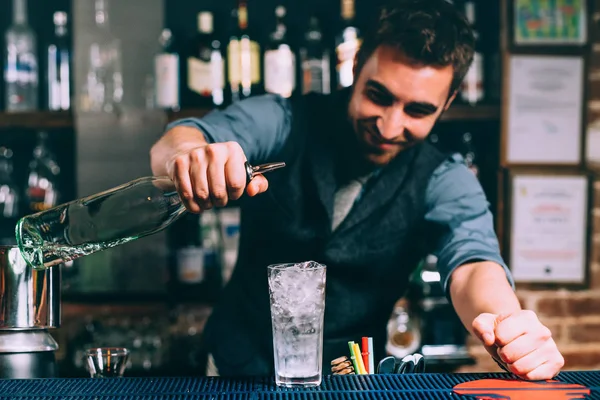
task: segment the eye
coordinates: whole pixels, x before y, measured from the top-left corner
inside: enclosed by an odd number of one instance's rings
[[[368,89],[366,92],[367,97],[374,103],[378,105],[384,106],[388,106],[392,104],[393,100],[389,95],[385,94],[380,91],[372,89]]]
[[[434,114],[435,111],[432,111],[431,109],[415,106],[410,107],[410,106],[405,108],[405,112],[410,115],[417,118],[422,118]]]

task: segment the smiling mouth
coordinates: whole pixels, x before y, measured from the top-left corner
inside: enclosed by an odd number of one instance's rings
[[[405,140],[397,140],[395,141],[391,140],[387,140],[383,138],[378,134],[372,131],[373,130],[366,127],[365,126],[364,131],[366,135],[367,142],[372,145],[379,147],[386,146],[386,147],[391,146],[400,146],[407,145],[409,142]]]

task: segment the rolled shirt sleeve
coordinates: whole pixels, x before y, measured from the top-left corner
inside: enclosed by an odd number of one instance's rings
[[[501,256],[497,237],[494,230],[493,217],[489,209],[489,203],[477,178],[467,167],[462,156],[458,154],[454,154],[436,169],[429,182],[426,194],[426,205],[427,209],[425,219],[434,225],[436,233],[440,231],[439,240],[433,253],[438,258],[437,265],[444,291],[448,295],[448,285],[450,276],[456,268],[469,262],[482,261],[489,261],[497,263],[504,268],[508,281],[515,290],[514,281],[511,273]]]
[[[215,143],[233,141],[239,143],[250,163],[261,163],[267,161],[282,148],[288,137],[291,130],[291,108],[288,100],[278,95],[268,94],[249,98],[235,103],[222,110],[214,110],[201,118],[186,118],[175,121],[167,125],[166,131],[176,126],[187,126],[196,128],[202,131],[209,143]]]

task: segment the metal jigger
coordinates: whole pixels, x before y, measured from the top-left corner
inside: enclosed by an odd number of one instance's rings
[[[88,369],[92,378],[99,378],[122,377],[125,370],[129,355],[129,350],[125,348],[113,347],[101,347],[99,348],[92,348],[87,350],[86,355]]]

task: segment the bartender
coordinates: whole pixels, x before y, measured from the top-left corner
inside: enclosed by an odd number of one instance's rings
[[[150,151],[153,174],[171,176],[188,210],[197,213],[238,200],[242,209],[240,248],[236,268],[206,325],[204,339],[209,352],[207,375],[244,376],[274,374],[267,268],[271,264],[313,260],[327,265],[327,277],[324,331],[324,365],[347,352],[347,342],[365,336],[373,336],[376,359],[383,358],[387,323],[395,301],[405,293],[410,274],[427,254],[436,254],[443,288],[465,327],[478,339],[500,365],[524,379],[538,380],[553,378],[565,363],[550,333],[533,312],[521,309],[510,272],[500,255],[488,202],[478,181],[458,154],[444,154],[425,141],[430,131],[451,104],[474,56],[474,35],[466,19],[446,0],[392,0],[382,10],[376,27],[367,33],[355,61],[353,87],[328,95],[309,94],[292,100],[269,94],[250,98],[199,118],[182,119],[171,124]],[[283,160],[288,166],[264,176],[257,176],[247,184],[244,164],[247,159],[251,164]]]

